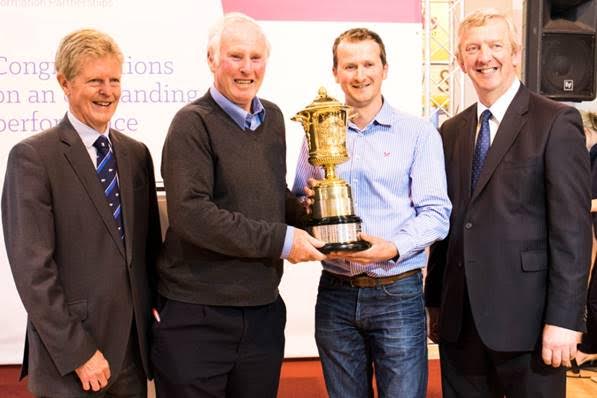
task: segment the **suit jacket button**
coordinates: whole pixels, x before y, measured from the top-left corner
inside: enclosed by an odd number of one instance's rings
[[[472,228],[473,224],[469,222],[468,221],[465,225],[465,229],[467,229],[467,230]]]

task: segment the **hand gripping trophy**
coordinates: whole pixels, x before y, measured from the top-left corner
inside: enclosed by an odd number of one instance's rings
[[[336,176],[335,166],[348,160],[346,145],[346,140],[348,113],[351,108],[328,96],[326,90],[322,86],[319,90],[318,97],[309,105],[294,116],[291,120],[301,122],[306,134],[309,152],[309,163],[315,166],[322,166],[325,174],[324,180],[319,180],[314,188],[315,193],[311,221],[309,226],[311,235],[327,243],[319,250],[324,253],[339,251],[359,251],[367,249],[371,246],[369,242],[359,239],[359,233],[361,229],[361,219],[354,214],[350,187],[347,182]]]

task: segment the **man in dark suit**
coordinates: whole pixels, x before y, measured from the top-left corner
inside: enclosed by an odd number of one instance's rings
[[[120,81],[123,56],[115,42],[108,35],[92,30],[80,30],[67,35],[62,41],[56,55],[57,78],[68,100],[69,112],[57,126],[18,143],[10,152],[2,198],[2,217],[6,247],[16,285],[28,315],[26,343],[21,376],[29,375],[29,388],[37,397],[84,397],[89,396],[146,397],[146,378],[149,374],[148,349],[155,253],[160,247],[160,232],[152,160],[144,145],[110,128],[109,123],[120,98]]]
[[[563,365],[569,367],[583,323],[583,310],[590,253],[591,235],[588,213],[590,206],[590,170],[579,113],[575,109],[531,93],[516,77],[516,68],[521,62],[521,50],[511,21],[497,10],[480,10],[467,17],[459,28],[458,60],[463,71],[468,74],[478,95],[479,102],[443,124],[441,131],[444,144],[449,195],[453,205],[450,234],[447,239],[433,247],[430,258],[426,289],[426,298],[430,316],[430,338],[440,342],[443,394],[447,397],[496,397],[565,396],[565,375]]]

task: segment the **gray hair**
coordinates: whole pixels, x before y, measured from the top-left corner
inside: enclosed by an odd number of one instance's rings
[[[263,37],[266,42],[267,52],[266,56],[269,57],[271,46],[267,38],[260,25],[252,18],[240,12],[233,12],[226,14],[222,17],[209,29],[208,36],[208,49],[207,47],[208,60],[211,55],[215,64],[219,64],[219,59],[222,34],[224,30],[232,25],[240,23],[245,23],[253,25]]]

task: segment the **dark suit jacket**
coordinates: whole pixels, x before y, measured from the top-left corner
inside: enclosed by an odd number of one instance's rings
[[[122,242],[90,157],[79,136],[66,117],[57,126],[18,143],[10,152],[2,197],[2,217],[6,247],[16,285],[28,315],[26,344],[22,375],[29,374],[29,387],[34,394],[55,397],[80,396],[84,392],[74,370],[85,362],[99,349],[110,364],[112,382],[118,376],[126,350],[134,314],[144,369],[149,376],[148,339],[153,293],[150,286],[154,283],[154,260],[160,245],[160,232],[152,160],[144,145],[114,130],[109,132],[117,163],[126,242]]]
[[[461,328],[464,295],[468,293],[473,319],[484,345],[496,351],[529,351],[535,348],[545,323],[575,330],[582,330],[587,276],[591,250],[590,199],[590,170],[580,116],[576,109],[538,96],[522,85],[508,109],[491,146],[475,190],[471,193],[471,169],[477,120],[476,104],[444,123],[440,129],[444,145],[449,196],[452,202],[451,227],[448,238],[432,247],[426,286],[427,306],[441,306],[440,337],[445,341],[456,342]]]

